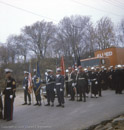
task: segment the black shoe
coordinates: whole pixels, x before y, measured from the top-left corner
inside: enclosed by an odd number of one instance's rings
[[[69,99],[69,101],[72,101],[72,99]]]
[[[64,108],[64,104],[62,104],[61,107]]]
[[[27,103],[23,103],[22,105],[27,105]]]
[[[40,103],[38,103],[39,106],[43,106],[42,105],[41,101]]]
[[[81,99],[77,101],[79,101],[79,102],[83,100]]]
[[[11,121],[13,119],[7,119],[7,121]]]
[[[30,105],[31,105],[31,103],[27,104]]]
[[[46,106],[50,106],[49,102],[48,104],[44,105]]]
[[[33,105],[35,106],[40,105],[38,104],[40,103],[36,103],[36,104]]]
[[[61,107],[61,104],[57,104],[59,105],[56,105],[56,107]]]

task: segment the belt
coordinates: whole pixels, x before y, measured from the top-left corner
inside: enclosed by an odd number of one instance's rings
[[[50,83],[46,83],[46,85],[52,84],[56,82],[48,82]]]
[[[12,88],[11,87],[7,87],[6,90],[11,90]]]
[[[98,79],[92,79],[92,81],[96,81]]]
[[[78,80],[84,80],[86,78],[78,78]]]
[[[56,83],[56,85],[61,85],[61,83]]]
[[[67,81],[69,82],[74,81],[71,79],[69,80]]]

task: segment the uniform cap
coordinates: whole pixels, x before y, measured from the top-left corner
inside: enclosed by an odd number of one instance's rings
[[[121,65],[117,65],[117,68],[121,68],[122,66]]]
[[[92,67],[91,66],[91,70],[94,70],[96,68]]]
[[[68,71],[70,70],[66,69],[66,73],[70,72]]]
[[[76,71],[78,71],[77,67],[75,70]]]
[[[14,72],[10,69],[6,68],[5,71],[5,73],[11,73]]]
[[[24,74],[29,74],[29,72],[25,71],[24,70]]]
[[[57,68],[56,70],[57,72],[61,72],[61,68]]]
[[[52,72],[52,70],[48,69],[47,68],[47,72]]]
[[[33,69],[33,72],[36,72],[36,69]]]
[[[101,68],[105,68],[103,65]]]

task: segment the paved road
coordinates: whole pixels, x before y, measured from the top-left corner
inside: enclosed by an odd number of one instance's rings
[[[37,106],[22,106],[23,100],[23,96],[22,94],[18,94],[16,99],[15,101],[14,120],[9,122],[4,121],[0,119],[0,130],[15,130],[29,130],[27,129],[38,130],[80,130],[89,126],[100,122],[104,120],[109,119],[122,113],[124,113],[124,94],[120,95],[115,95],[114,91],[106,90],[108,91],[103,91],[103,97],[102,97],[95,99],[88,98],[86,102],[75,102],[77,101],[72,102],[67,99],[65,104],[65,108],[48,107],[42,106],[41,107]]]

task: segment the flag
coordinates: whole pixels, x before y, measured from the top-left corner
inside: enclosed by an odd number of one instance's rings
[[[38,62],[37,61],[36,72],[36,77],[34,78],[34,82],[36,89],[37,92],[41,86],[41,78],[39,66]]]
[[[30,93],[34,92],[32,90],[32,79],[31,68],[31,64],[30,62],[29,69],[28,82],[28,92]]]
[[[80,54],[77,58],[77,67],[80,66],[81,66],[80,58]]]
[[[61,62],[61,75],[63,75],[64,77],[65,73],[65,68],[64,61],[64,57],[62,55]]]

